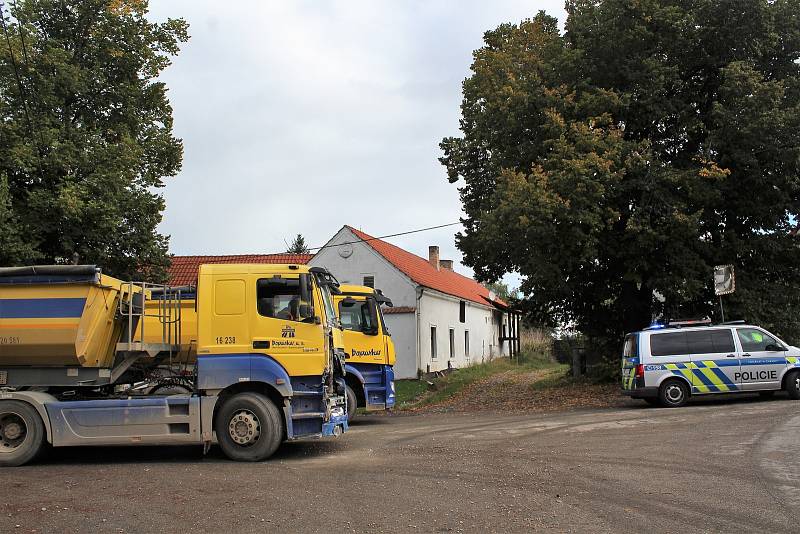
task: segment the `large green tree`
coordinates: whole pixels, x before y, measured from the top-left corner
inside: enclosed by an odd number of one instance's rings
[[[156,231],[165,204],[157,189],[163,187],[163,178],[177,174],[182,162],[182,142],[172,135],[172,113],[164,83],[157,78],[188,37],[186,22],[177,19],[155,24],[147,19],[147,0],[20,0],[3,4],[4,23],[0,37],[0,266],[39,263],[96,263],[107,272],[125,278],[142,276],[161,280],[168,265],[167,238]]]
[[[519,24],[505,24],[485,34],[485,45],[475,51],[471,76],[463,83],[462,136],[444,139],[441,145],[450,182],[458,183],[465,214],[463,232],[456,238],[465,260],[483,280],[495,280],[508,271],[522,274],[527,307],[544,321],[572,325],[607,346],[617,345],[623,332],[645,327],[654,316],[719,315],[712,282],[713,265],[731,263],[736,266],[737,292],[726,299],[726,318],[746,318],[800,343],[800,323],[795,319],[800,297],[800,242],[789,235],[800,207],[800,0],[575,0],[566,3],[568,15],[564,32],[559,31],[557,20],[542,13]]]

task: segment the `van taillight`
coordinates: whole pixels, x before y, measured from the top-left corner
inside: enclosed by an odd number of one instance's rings
[[[638,380],[638,378],[643,378],[644,376],[644,365],[639,363],[636,367],[635,376]]]

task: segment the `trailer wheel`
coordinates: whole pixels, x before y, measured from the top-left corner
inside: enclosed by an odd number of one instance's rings
[[[347,419],[349,423],[355,415],[357,407],[357,398],[352,388],[348,384],[346,387],[347,415]]]
[[[227,457],[236,461],[261,461],[270,457],[280,445],[283,437],[283,430],[280,412],[270,399],[257,393],[246,392],[237,394],[224,401],[216,416],[214,427],[220,447]]]
[[[0,466],[7,467],[20,466],[34,459],[42,450],[45,440],[45,428],[40,416],[34,408],[25,402],[10,400],[0,402]]]

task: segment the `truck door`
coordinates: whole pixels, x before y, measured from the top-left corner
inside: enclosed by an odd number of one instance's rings
[[[688,348],[691,354],[693,378],[693,391],[700,393],[707,393],[728,392],[738,390],[737,377],[740,367],[738,355],[730,328],[713,329],[708,327],[700,330],[686,332],[686,339]]]
[[[741,347],[741,362],[740,379],[741,388],[745,390],[759,390],[780,389],[781,383],[781,375],[787,364],[785,348],[779,341],[764,331],[756,328],[736,328],[738,341]]]
[[[319,316],[320,310],[315,310],[312,296],[301,288],[301,280],[307,284],[306,278],[296,275],[281,275],[257,279],[256,296],[256,305],[257,313],[252,315],[251,330],[251,345],[253,352],[262,352],[271,356],[280,362],[291,376],[321,375],[327,362],[323,329]]]

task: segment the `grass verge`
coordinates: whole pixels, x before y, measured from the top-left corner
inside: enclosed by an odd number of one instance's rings
[[[408,380],[396,382],[396,406],[400,409],[413,409],[440,403],[458,394],[473,384],[500,374],[509,374],[513,375],[541,371],[541,378],[532,385],[542,382],[558,386],[560,381],[564,378],[568,367],[553,361],[548,355],[537,353],[528,353],[522,355],[519,362],[514,362],[506,358],[497,358],[491,361],[455,370],[448,374],[428,380]]]

